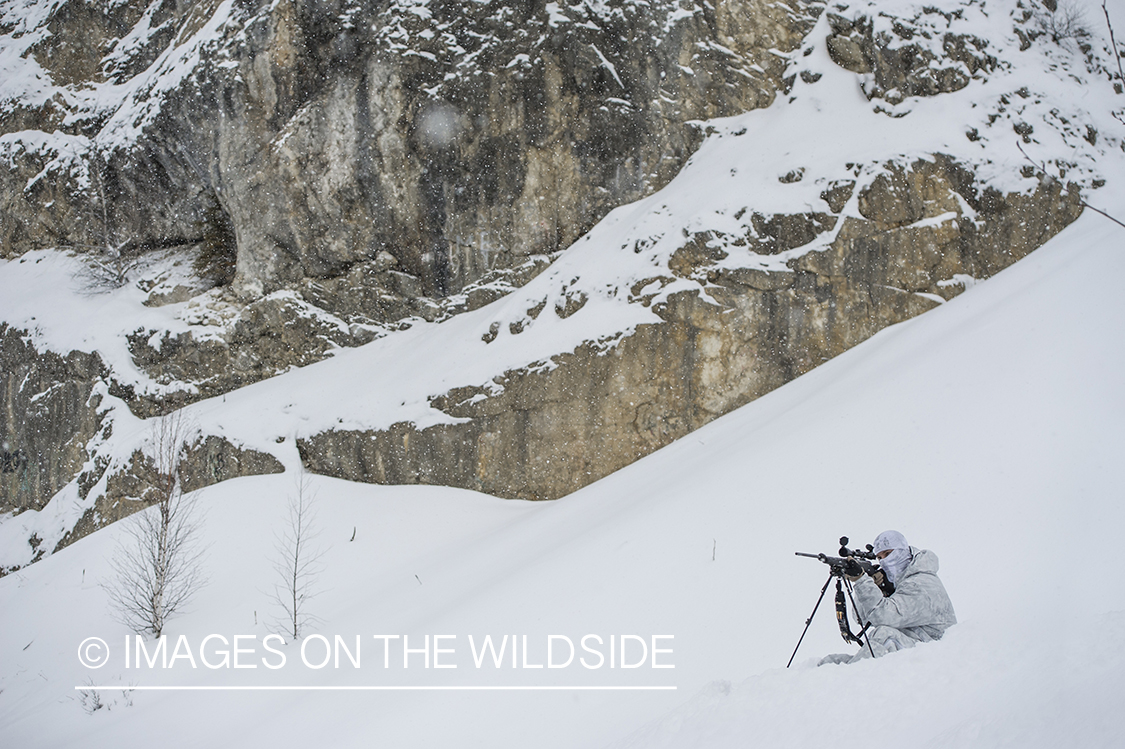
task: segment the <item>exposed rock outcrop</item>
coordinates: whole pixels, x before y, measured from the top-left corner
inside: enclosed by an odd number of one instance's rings
[[[99,356],[74,350],[65,356],[37,348],[28,333],[0,323],[0,513],[41,510],[56,493],[75,480],[79,495],[84,496],[105,479],[104,490],[77,529],[66,536],[66,544],[93,529],[148,505],[147,487],[152,483],[146,457],[138,452],[128,466],[118,466],[108,478],[109,462],[98,450],[98,443],[111,439],[113,422],[106,420],[105,395],[119,389]],[[283,466],[270,454],[238,447],[218,436],[206,435],[186,447],[179,471],[184,488],[188,492],[231,478],[284,471]]]
[[[100,396],[94,389],[106,372],[99,356],[75,351],[65,356],[36,350],[28,333],[0,323],[0,513],[42,508],[58,490],[74,479],[88,459],[87,444],[101,427]]]
[[[40,246],[62,246],[88,252],[112,245],[131,257],[164,247],[203,248],[235,253],[233,285],[205,296],[189,285],[153,289],[150,305],[196,300],[188,318],[205,325],[200,334],[136,330],[129,340],[136,364],[158,383],[176,386],[173,398],[116,391],[137,415],[149,416],[319,360],[335,348],[365,343],[408,317],[432,320],[494,300],[617,206],[659,189],[675,175],[701,140],[697,121],[767,105],[784,82],[783,51],[797,48],[824,6],[803,0],[786,5],[755,1],[549,4],[542,2],[445,3],[239,2],[154,0],[146,9],[119,3],[93,13],[79,0],[4,15],[0,31],[43,80],[39,88],[9,102],[0,115],[0,148],[7,166],[0,169],[0,251],[6,258]]]
[[[971,280],[986,278],[1031,252],[1082,212],[1077,190],[1049,182],[1029,194],[1002,194],[976,184],[969,170],[945,156],[906,165],[891,164],[856,196],[861,217],[838,217],[839,231],[825,249],[790,260],[788,273],[715,267],[726,255],[723,238],[692,236],[670,262],[672,275],[697,279],[707,292],[678,292],[653,308],[665,322],[643,326],[617,341],[587,345],[553,358],[553,365],[508,372],[492,382],[458,388],[433,399],[432,405],[460,422],[417,429],[404,422],[384,431],[326,431],[298,442],[302,457],[309,470],[347,479],[391,484],[420,483],[459,486],[507,497],[553,499],[579,489],[810,370],[892,324],[914,317],[962,291]],[[763,217],[753,224],[772,228],[759,248],[794,247],[832,226],[829,215]]]
[[[226,439],[213,435],[207,435],[187,448],[180,466],[180,478],[184,492],[191,492],[226,480],[240,477],[280,473],[284,472],[284,466],[273,456],[267,453],[235,446]]]
[[[564,248],[612,208],[660,188],[675,174],[699,141],[694,121],[768,105],[781,83],[785,63],[774,51],[795,49],[824,6],[802,0],[787,5],[757,0],[562,5],[533,2],[456,3],[252,2],[235,3],[154,1],[145,12],[121,3],[101,15],[72,0],[22,24],[51,30],[26,49],[61,93],[45,102],[28,95],[9,110],[2,129],[43,129],[34,148],[11,141],[9,168],[0,172],[7,215],[0,236],[6,257],[39,246],[98,244],[91,235],[111,231],[137,249],[199,241],[211,207],[217,206],[238,240],[236,289],[251,298],[312,279],[337,278],[386,251],[432,296],[444,297],[491,271]],[[93,84],[112,97],[115,84],[141,87],[112,110],[85,100],[64,86]],[[5,15],[3,28],[19,46],[32,31]],[[35,179],[46,168],[53,179]]]
[[[848,18],[833,12],[827,15],[833,33],[827,38],[827,49],[833,61],[845,68],[861,75],[863,90],[869,99],[882,98],[895,105],[912,96],[930,96],[957,91],[967,86],[972,76],[988,74],[998,65],[997,59],[988,52],[988,41],[968,34],[953,33],[946,30],[956,14],[946,13],[937,8],[927,8],[915,18],[866,17]]]
[[[668,0],[606,2],[351,0],[154,0],[147,7],[55,0],[4,7],[0,21],[5,64],[36,85],[4,87],[0,112],[0,254],[9,259],[35,248],[56,247],[109,261],[110,284],[144,313],[114,329],[99,354],[38,350],[23,331],[0,326],[0,514],[41,508],[59,488],[83,518],[63,537],[31,534],[30,549],[46,552],[146,505],[151,476],[133,417],[157,417],[370,342],[375,355],[426,339],[428,325],[487,306],[537,278],[536,291],[433,333],[447,347],[453,333],[469,331],[479,367],[417,379],[409,397],[398,398],[395,362],[374,361],[369,371],[387,373],[359,416],[310,407],[276,439],[300,434],[296,447],[309,470],[358,481],[443,484],[532,499],[558,498],[612,472],[823,363],[886,327],[930,309],[1034,250],[1081,212],[1080,188],[1098,187],[1099,144],[1121,145],[1070,102],[1056,108],[1052,90],[1034,91],[1028,75],[1002,77],[1041,52],[1007,31],[1030,22],[1030,11],[997,14],[975,3],[920,7],[899,19],[865,3]],[[180,476],[186,489],[283,468],[256,434],[225,418],[188,449]],[[921,97],[953,96],[970,85],[984,91],[932,140],[898,127]],[[611,210],[666,187],[686,164],[706,166],[683,189],[625,208],[587,234]],[[1082,58],[1043,57],[1041,70],[1077,80],[1091,53]],[[1012,143],[1043,151],[1044,134],[1062,139],[1050,162],[1021,163]],[[829,107],[851,107],[852,129],[839,136]],[[772,104],[767,117],[701,122]],[[853,148],[862,127],[889,136]],[[585,233],[588,255],[564,254]],[[114,435],[113,408],[131,435]]]
[[[61,538],[54,550],[62,548],[98,529],[130,515],[159,501],[160,494],[156,487],[161,483],[151,457],[140,451],[135,451],[126,464],[105,477],[105,490],[100,493],[71,530]],[[209,435],[183,446],[177,472],[182,492],[190,493],[225,480],[241,477],[285,472],[284,467],[274,456],[262,452],[238,447],[222,437]],[[102,477],[101,472],[82,478],[86,481],[99,481]]]
[[[354,265],[345,276],[331,279],[305,279],[298,292],[280,291],[245,304],[219,289],[190,300],[185,315],[200,327],[174,335],[141,328],[127,336],[134,364],[155,382],[171,387],[173,392],[138,393],[126,387],[115,391],[136,415],[144,417],[164,414],[202,399],[218,396],[293,368],[320,361],[339,348],[361,345],[417,320],[438,321],[485,306],[525,284],[549,266],[553,258],[535,254],[516,266],[492,271],[453,295],[438,300],[422,294],[420,278],[397,271],[397,260],[383,252],[374,260]]]

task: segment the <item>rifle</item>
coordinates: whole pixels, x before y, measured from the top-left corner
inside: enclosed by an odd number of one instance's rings
[[[851,633],[843,587],[846,583],[848,596],[852,596],[851,582],[846,575],[855,575],[856,570],[868,574],[879,587],[885,598],[894,593],[894,586],[886,577],[878,566],[867,560],[876,560],[872,545],[868,544],[865,551],[848,549],[849,540],[846,536],[840,538],[839,557],[829,556],[823,553],[815,554],[796,552],[796,555],[817,559],[830,566],[829,576],[823,587],[812,613],[806,622],[805,628],[786,668],[791,664],[826,591],[834,577],[836,581],[835,605],[839,629],[845,642],[864,644],[863,636],[870,624],[865,624],[857,634]],[[853,597],[852,604],[858,614],[858,610]],[[869,640],[867,646],[874,656]]]
[[[846,547],[847,537],[841,537],[840,557],[827,556],[823,553],[815,554],[796,552],[797,556],[809,557],[818,559],[829,566],[832,575],[837,576],[848,574],[855,576],[854,570],[857,568],[872,578],[886,598],[895,593],[895,586],[885,575],[879,566],[868,561],[877,559],[872,551],[873,547],[869,544],[866,551],[852,550]]]

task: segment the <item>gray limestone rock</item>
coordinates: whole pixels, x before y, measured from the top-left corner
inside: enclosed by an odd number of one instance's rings
[[[106,372],[98,355],[75,352],[63,356],[50,352],[40,353],[33,344],[28,333],[0,323],[0,513],[43,508],[53,495],[76,476],[88,459],[86,444],[102,427],[101,398],[96,386]]]
[[[551,6],[543,2],[431,3],[419,14],[402,2],[156,2],[147,7],[60,0],[26,50],[58,84],[124,83],[204,27],[221,6],[232,12],[220,32],[196,45],[191,74],[138,97],[124,117],[64,96],[0,108],[0,131],[25,139],[4,141],[0,167],[0,254],[7,259],[44,246],[95,252],[110,239],[132,257],[155,257],[157,250],[206,257],[205,279],[142,278],[148,306],[181,305],[197,334],[138,329],[127,337],[134,364],[172,394],[143,394],[119,383],[95,353],[38,351],[26,332],[0,326],[0,513],[38,509],[71,480],[84,498],[98,487],[94,505],[60,545],[146,506],[150,470],[141,452],[114,468],[93,446],[113,426],[100,409],[106,392],[146,419],[322,359],[338,347],[359,345],[403,326],[479,309],[531,280],[608,211],[662,188],[701,142],[700,121],[767,105],[797,79],[780,52],[796,51],[825,5],[809,0],[783,4],[761,0],[617,2]],[[874,181],[840,180],[826,184],[820,195],[830,212],[752,213],[744,237],[690,229],[669,263],[632,287],[630,301],[650,307],[662,321],[555,355],[552,367],[533,366],[433,394],[431,404],[454,422],[421,429],[403,422],[384,430],[326,431],[297,440],[302,460],[311,471],[357,481],[444,484],[515,498],[552,499],[574,491],[810,370],[890,325],[921,313],[1031,252],[1081,213],[1077,187],[1044,181],[1032,192],[1004,194],[978,182],[969,168],[939,154],[929,159],[886,163]],[[858,74],[865,94],[889,104],[958,90],[998,66],[984,39],[948,31],[949,17],[928,7],[911,19],[829,16],[828,53],[836,63]],[[188,447],[180,476],[188,491],[230,478],[283,470],[277,459],[209,434]],[[573,316],[588,302],[585,293],[570,287],[549,306],[545,297],[505,331],[526,336],[528,318]],[[686,281],[700,287],[656,299],[659,288]],[[809,181],[798,167],[778,176],[779,186]],[[816,249],[786,262],[776,256],[817,241]],[[750,268],[724,262],[749,252],[761,262]],[[490,343],[505,330],[497,320],[481,338]],[[1031,125],[1015,122],[1016,136],[1031,138]]]
[[[965,87],[973,76],[990,72],[998,63],[996,58],[987,52],[988,41],[970,35],[942,32],[939,28],[949,21],[937,9],[928,8],[916,19],[895,18],[889,29],[876,32],[872,19],[865,17],[847,18],[836,13],[827,14],[832,33],[827,40],[827,49],[832,60],[842,67],[860,75],[863,89],[869,99],[881,98],[893,105],[913,96],[932,96],[955,91]]]
[[[96,497],[92,507],[88,508],[76,524],[57,544],[56,551],[100,528],[148,507],[159,500],[159,494],[155,489],[158,479],[151,458],[138,451],[133,454],[127,465],[105,477],[105,491]],[[224,438],[214,435],[207,435],[185,446],[178,467],[178,475],[183,493],[190,493],[225,480],[247,476],[282,473],[285,467],[273,456],[259,451],[238,447]]]
[[[788,273],[711,266],[725,257],[722,238],[707,234],[689,236],[670,264],[674,274],[706,283],[707,300],[696,292],[680,291],[652,307],[665,322],[639,326],[633,333],[608,344],[588,343],[553,358],[553,368],[535,367],[507,372],[492,382],[458,387],[432,399],[431,405],[461,422],[418,429],[404,422],[382,431],[326,431],[298,441],[302,458],[308,470],[351,480],[393,484],[440,484],[529,499],[553,499],[575,491],[814,368],[889,326],[928,310],[964,289],[955,277],[987,278],[1032,251],[1082,213],[1077,188],[1048,183],[1029,194],[1000,194],[976,184],[970,171],[951,159],[940,155],[906,165],[890,164],[859,196],[862,218],[845,217],[833,243],[790,262]],[[786,216],[784,221],[820,234],[834,227],[827,215]],[[803,228],[789,244],[807,241]]]
[[[234,289],[246,300],[303,283],[346,277],[354,266],[392,255],[398,270],[419,279],[422,295],[441,299],[489,273],[566,247],[611,209],[659,189],[672,178],[700,141],[696,120],[734,114],[771,103],[785,64],[772,50],[793,50],[814,23],[822,4],[801,0],[788,6],[756,0],[682,4],[677,1],[575,5],[552,15],[543,2],[433,3],[420,15],[401,2],[370,4],[252,0],[234,5],[220,35],[199,44],[195,73],[137,109],[144,126],[130,143],[102,144],[120,138],[121,125],[69,101],[60,115],[55,104],[0,120],[0,131],[57,129],[72,140],[53,180],[33,179],[51,159],[63,158],[57,146],[15,152],[0,178],[6,216],[0,237],[6,257],[35,247],[93,245],[94,234],[111,230],[138,250],[199,242],[209,216],[229,225],[238,245]],[[148,21],[158,32],[124,42],[140,13],[125,3],[103,17],[78,0],[66,0],[55,9],[34,54],[58,83],[125,81],[170,44],[184,43],[218,8],[210,3],[156,3]]]

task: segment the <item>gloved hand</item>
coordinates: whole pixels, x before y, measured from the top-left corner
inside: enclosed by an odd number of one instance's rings
[[[895,587],[885,576],[885,572],[881,569],[876,569],[874,573],[871,576],[873,580],[886,598],[895,593]]]
[[[843,567],[844,573],[853,581],[858,580],[865,572],[855,559],[848,558]]]

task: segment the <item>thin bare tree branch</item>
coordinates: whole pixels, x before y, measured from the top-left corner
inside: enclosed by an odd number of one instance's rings
[[[1122,88],[1121,92],[1125,94],[1125,73],[1122,68],[1121,55],[1118,49],[1113,28],[1108,11],[1106,0],[1103,0],[1102,7],[1110,37],[1112,51],[1117,64],[1120,84]]]
[[[285,529],[276,538],[276,559],[274,568],[280,579],[275,586],[273,599],[284,614],[279,622],[295,642],[302,632],[317,619],[308,612],[307,602],[318,594],[317,580],[323,569],[321,562],[325,550],[314,546],[320,532],[316,527],[316,495],[310,488],[307,474],[298,473],[294,493],[289,497]]]
[[[201,569],[202,548],[199,543],[200,527],[194,494],[183,494],[178,474],[186,436],[182,413],[177,411],[153,421],[149,486],[143,500],[152,501],[154,506],[140,512],[128,521],[110,564],[114,574],[113,580],[104,585],[112,607],[120,620],[135,631],[160,636],[168,619],[183,608],[206,581]]]
[[[89,166],[91,202],[87,204],[85,230],[91,241],[63,246],[69,249],[82,249],[85,263],[81,276],[86,293],[94,294],[119,288],[127,284],[146,261],[145,257],[134,245],[132,238],[116,228],[114,215],[110,207],[111,196],[107,186],[109,167],[101,151],[96,148],[91,149]]]
[[[1038,20],[1044,31],[1053,42],[1060,45],[1067,40],[1082,42],[1089,37],[1090,33],[1086,27],[1085,9],[1075,0],[1058,0],[1053,10],[1048,5],[1048,12],[1038,14]]]
[[[1034,161],[1024,150],[1019,142],[1020,141],[1016,141],[1017,147],[1026,160],[1033,165],[1040,176],[1040,179],[1049,182],[1057,182],[1058,180],[1046,170],[1046,164]],[[1084,208],[1088,208],[1093,211],[1109,219],[1115,223],[1125,228],[1125,223],[1108,213],[1090,204],[1079,196],[1079,202]]]

